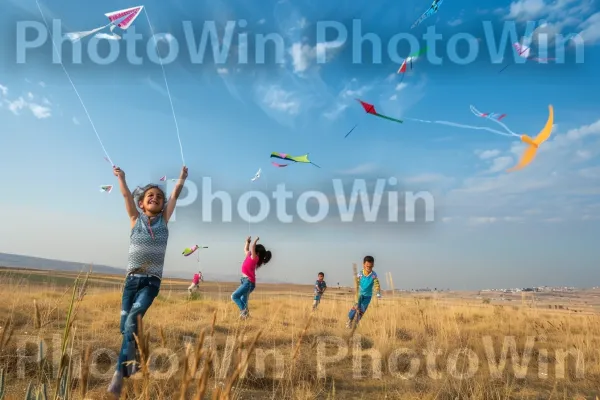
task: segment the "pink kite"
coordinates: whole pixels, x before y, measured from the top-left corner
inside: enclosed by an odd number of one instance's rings
[[[121,40],[120,36],[114,33],[114,29],[118,27],[123,30],[128,29],[139,15],[143,9],[143,5],[121,10],[105,14],[105,16],[109,19],[110,23],[101,27],[88,31],[70,33],[66,34],[67,38],[75,42],[80,40],[83,38],[96,33],[110,26],[111,35],[103,33],[96,34],[96,37],[111,40]]]

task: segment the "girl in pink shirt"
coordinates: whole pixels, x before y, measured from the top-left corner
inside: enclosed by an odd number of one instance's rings
[[[251,292],[255,289],[256,283],[256,270],[263,265],[268,263],[272,257],[272,253],[265,248],[262,244],[257,244],[259,237],[255,239],[251,247],[251,237],[249,236],[245,243],[244,252],[246,257],[242,265],[242,273],[241,284],[231,297],[241,311],[240,317],[245,319],[249,316],[248,307],[248,299]]]

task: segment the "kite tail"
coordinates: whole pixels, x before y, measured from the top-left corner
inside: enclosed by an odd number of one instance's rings
[[[322,168],[320,166],[312,162],[310,162],[310,163],[318,168]]]
[[[504,71],[506,69],[511,65],[513,65],[509,62],[506,66],[501,69],[498,73],[500,73]]]
[[[476,130],[483,130],[500,135],[505,136],[511,137],[515,135],[513,135],[486,127],[482,127],[466,125],[447,121],[429,121],[425,120],[413,119],[405,118],[408,120],[416,122],[437,124],[461,128]]]
[[[392,118],[384,115],[378,114],[373,114],[381,118],[396,122],[400,123],[404,123],[403,122],[402,120]]]
[[[515,133],[511,130],[502,122],[496,119],[492,118],[486,118],[496,123],[505,129],[506,131],[507,132],[513,136],[517,137],[521,136]],[[483,117],[484,115],[473,106],[471,104],[470,108],[473,114],[474,114],[479,117]]]
[[[95,30],[85,31],[80,32],[66,33],[65,35],[68,39],[74,42],[76,42],[82,39],[83,38],[93,34],[107,27],[112,24],[112,23],[102,27],[94,29]]]
[[[352,131],[359,125],[357,123],[345,136],[345,138],[349,136]]]

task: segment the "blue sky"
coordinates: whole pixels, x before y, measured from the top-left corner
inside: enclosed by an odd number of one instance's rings
[[[398,178],[402,191],[430,191],[435,199],[435,221],[391,227],[382,223],[342,225],[333,221],[317,225],[264,223],[259,225],[202,223],[193,207],[179,210],[172,227],[165,270],[194,272],[196,262],[181,257],[181,249],[197,243],[211,247],[201,255],[204,276],[239,273],[244,237],[257,234],[274,253],[273,263],[260,274],[279,280],[310,283],[322,269],[330,282],[350,283],[351,264],[369,253],[376,257],[379,274],[392,271],[397,288],[448,287],[457,289],[541,285],[595,286],[600,213],[600,99],[592,88],[600,85],[595,68],[600,58],[600,8],[597,1],[546,0],[494,1],[483,7],[481,2],[446,0],[439,12],[411,32],[421,36],[430,25],[447,36],[464,31],[483,41],[481,20],[500,26],[504,21],[515,21],[521,31],[523,22],[546,20],[548,33],[580,33],[585,42],[585,63],[575,65],[572,47],[567,50],[565,65],[518,64],[498,73],[503,64],[493,64],[483,55],[470,65],[433,65],[420,58],[400,85],[399,65],[384,56],[382,64],[352,64],[352,34],[344,45],[329,43],[326,63],[318,65],[316,58],[326,45],[315,46],[316,22],[334,19],[350,27],[352,19],[360,19],[363,31],[377,33],[384,42],[395,33],[405,32],[429,5],[424,1],[386,2],[378,6],[348,1],[266,1],[259,4],[242,0],[203,3],[176,1],[144,3],[156,33],[170,33],[180,44],[182,57],[165,67],[191,180],[200,184],[202,177],[211,177],[214,187],[235,194],[258,188],[271,192],[280,182],[298,190],[319,189],[339,177],[351,185],[353,179]],[[6,211],[0,229],[0,251],[124,267],[127,257],[129,227],[121,195],[99,193],[99,185],[117,183],[79,101],[59,65],[52,65],[50,40],[41,48],[30,51],[26,65],[15,64],[16,21],[42,21],[34,0],[5,2],[0,20],[5,43],[0,64],[0,157],[6,188],[2,201]],[[176,178],[182,163],[173,119],[160,67],[145,60],[145,65],[66,65],[112,160],[126,171],[130,187],[157,181],[163,175]],[[234,56],[226,65],[190,65],[181,20],[192,20],[199,36],[204,19],[217,22],[246,19],[248,33],[278,33],[285,41],[285,64],[239,65]],[[492,122],[480,120],[468,111],[471,104],[485,112],[507,113],[505,122],[514,132],[535,135],[544,125],[550,103],[556,111],[553,137],[541,149],[536,160],[527,169],[507,175],[505,170],[515,164],[524,147],[519,141],[484,131],[415,122],[407,119],[439,120],[498,129]],[[61,18],[64,32],[94,29],[105,24],[103,13],[137,5],[109,0],[79,8],[76,3],[41,2],[46,18]],[[268,156],[272,151],[309,155],[321,168],[297,164],[280,170],[271,166]],[[354,97],[373,103],[380,112],[408,120],[402,125],[365,115]],[[133,24],[147,43],[151,33],[144,15]],[[264,176],[252,186],[250,179],[259,167]],[[358,122],[358,126],[346,140],[345,133]]]

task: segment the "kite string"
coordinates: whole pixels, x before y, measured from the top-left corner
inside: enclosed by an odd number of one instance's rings
[[[113,166],[115,165],[109,155],[99,135],[91,117],[88,111],[86,106],[69,74],[62,61],[62,57],[58,50],[54,40],[53,34],[52,34],[38,0],[36,0],[36,4],[40,12],[45,25],[51,37],[53,49],[59,57],[60,64],[72,87],[82,106],[87,117],[98,140],[107,159]]]
[[[183,152],[183,148],[180,136],[178,124],[170,91],[167,79],[165,70],[159,50],[157,40],[146,8],[144,6],[144,12],[153,37],[162,72],[170,104],[174,121],[181,154],[183,165],[185,165],[185,161]]]
[[[462,128],[477,130],[483,130],[500,135],[510,137],[515,136],[519,135],[513,135],[503,132],[489,128],[485,127],[472,126],[445,121],[431,121],[416,119],[408,118],[404,118],[405,120],[417,122],[438,124]]]

